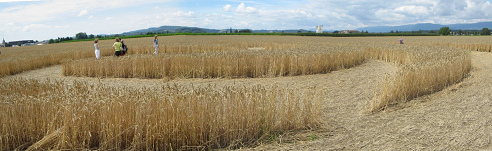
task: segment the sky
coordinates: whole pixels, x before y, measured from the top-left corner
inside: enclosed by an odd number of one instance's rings
[[[448,24],[465,23],[472,23],[488,21],[492,21],[492,5],[490,0],[407,0],[403,1],[387,0],[256,0],[147,0],[120,0],[116,1],[102,0],[0,0],[0,37],[7,41],[26,40],[45,40],[60,37],[73,37],[76,33],[83,32],[96,35],[103,34],[119,34],[125,32],[167,25],[197,27],[215,29],[251,29],[256,30],[265,29],[276,30],[299,29],[315,30],[316,25],[323,25],[323,31],[353,29],[374,26],[392,26],[423,23]]]

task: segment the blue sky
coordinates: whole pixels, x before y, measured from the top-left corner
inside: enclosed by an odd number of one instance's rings
[[[492,21],[492,3],[487,0],[408,0],[404,1],[386,0],[293,0],[289,1],[279,0],[190,0],[120,0],[116,1],[102,0],[0,0],[0,38],[4,37],[6,41],[25,40],[23,39],[44,40],[52,38],[73,36],[80,31],[89,34],[116,34],[135,30],[168,25],[198,27],[217,29],[239,28],[260,29],[275,29],[279,30],[292,29],[306,29],[313,30],[318,25],[324,25],[324,31],[335,30],[353,29],[370,26],[401,25],[421,23],[451,24],[460,23],[471,23],[487,21]]]

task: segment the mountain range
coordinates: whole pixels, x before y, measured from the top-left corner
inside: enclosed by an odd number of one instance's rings
[[[383,32],[397,31],[395,30],[402,31],[416,31],[421,30],[425,31],[434,30],[436,31],[443,27],[450,27],[451,30],[460,30],[458,29],[467,30],[482,30],[483,28],[487,28],[492,29],[492,22],[478,22],[480,23],[462,24],[451,24],[447,25],[435,24],[427,23],[415,24],[396,26],[382,26],[366,27],[356,29],[358,30],[362,30],[372,32],[381,33],[379,32],[385,33]]]
[[[235,30],[241,31],[239,30],[248,30],[246,29],[232,29],[233,28],[227,29],[211,29],[195,27],[177,26],[162,26],[160,27],[154,27],[146,29],[143,29],[127,32],[122,33],[121,35],[129,35],[127,36],[136,35],[140,35],[150,33],[180,33],[178,32],[186,33],[190,32],[191,33],[227,33],[231,30],[235,33]],[[254,33],[274,33],[272,32],[279,33],[283,32],[286,33],[296,33],[299,31],[303,32],[307,32],[310,30],[300,29],[280,30],[267,30],[261,29],[263,30],[250,30]]]
[[[492,29],[492,22],[478,22],[480,23],[462,24],[451,24],[447,25],[427,23],[411,24],[407,25],[395,26],[378,26],[358,28],[359,31],[364,30],[373,33],[386,33],[392,31],[420,31],[418,30],[427,31],[434,30],[436,31],[443,27],[450,27],[451,30],[456,30],[460,29],[465,30],[480,30],[484,28],[488,28]],[[150,33],[177,33],[181,32],[186,33],[190,32],[193,33],[223,33],[230,32],[231,29],[211,29],[195,27],[177,26],[162,26],[160,27],[155,27],[122,33],[121,35],[138,35]],[[311,29],[300,29],[278,30],[264,30],[266,29],[258,30],[252,30],[253,33],[282,33],[280,32],[289,33],[296,33],[300,31],[304,33],[309,31],[313,32],[316,30],[313,28]],[[348,29],[339,29],[342,30],[350,30]],[[236,29],[232,29],[234,33]],[[243,29],[237,29],[238,30],[245,30]],[[325,31],[332,32],[327,30],[323,30]]]

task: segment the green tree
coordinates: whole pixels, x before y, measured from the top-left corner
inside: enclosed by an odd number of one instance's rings
[[[444,27],[440,28],[440,29],[438,33],[441,35],[449,35],[451,31],[449,27]]]
[[[49,44],[55,43],[54,39],[50,39],[48,43]]]
[[[89,34],[89,39],[91,39],[95,38],[95,37],[92,33],[90,36]]]
[[[88,37],[86,33],[84,32],[80,32],[76,34],[76,39],[87,39]]]
[[[233,32],[238,33],[239,33],[239,31],[237,29]]]
[[[462,29],[459,29],[457,32],[458,35],[463,35],[463,33]]]
[[[491,31],[487,28],[483,28],[481,34],[482,35],[491,35]]]
[[[251,33],[253,32],[249,29],[244,29],[246,30],[240,30],[239,33]]]
[[[392,31],[391,29],[390,33],[394,33],[393,29]]]

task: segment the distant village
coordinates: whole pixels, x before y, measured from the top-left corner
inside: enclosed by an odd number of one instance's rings
[[[43,45],[53,43],[48,40],[41,41],[29,40],[11,41],[7,43],[4,38],[3,40],[2,38],[2,43],[0,44],[0,48],[7,47],[17,47],[26,46],[39,45]],[[360,31],[356,30],[343,30],[341,31],[336,31],[332,33],[348,34],[355,33],[360,33]],[[323,25],[318,25],[320,26],[316,26],[316,33],[326,33],[328,32],[323,32],[322,27],[323,29]],[[86,38],[91,38],[87,36],[86,34]],[[232,33],[232,29],[231,27],[231,31]],[[85,34],[84,32],[83,34]]]
[[[26,46],[37,45],[41,45],[48,44],[48,41],[40,41],[28,40],[12,41],[11,41],[7,43],[6,44],[5,39],[3,39],[1,45],[0,43],[0,48],[5,47],[15,47]]]
[[[49,44],[49,41],[47,40],[42,41],[32,40],[23,40],[6,42],[4,38],[2,41],[2,44],[0,44],[0,48],[7,47],[18,47],[25,46],[42,45]],[[335,33],[347,34],[356,33],[361,33],[357,30],[343,30],[341,31],[335,31]],[[322,27],[323,29],[323,25],[319,25],[321,26],[316,26],[316,33],[325,33],[327,32],[323,32]]]

